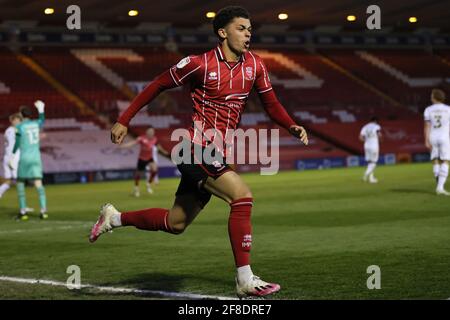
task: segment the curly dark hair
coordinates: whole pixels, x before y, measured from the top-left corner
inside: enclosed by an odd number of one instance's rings
[[[238,6],[229,6],[222,8],[216,15],[213,21],[213,25],[214,33],[220,38],[219,33],[218,35],[218,30],[225,27],[228,24],[235,18],[242,17],[240,18],[250,19],[250,16],[248,12],[245,8]]]

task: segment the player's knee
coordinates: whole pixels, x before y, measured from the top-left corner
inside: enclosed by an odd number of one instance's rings
[[[234,193],[230,202],[238,200],[244,198],[253,198],[253,196],[250,190],[246,188],[247,189],[238,190]]]
[[[170,225],[170,229],[172,232],[172,233],[177,235],[183,233],[187,227],[187,224],[184,222],[179,222]]]

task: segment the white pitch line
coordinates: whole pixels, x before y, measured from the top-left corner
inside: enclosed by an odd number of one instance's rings
[[[51,225],[56,224],[54,225],[62,224],[67,225],[86,224],[91,222],[94,223],[94,220],[90,221],[86,220],[44,220],[29,218],[31,219],[25,222],[21,221],[17,221],[11,220],[11,224],[15,224],[34,225],[40,225],[44,224]]]
[[[7,234],[16,234],[21,233],[38,232],[48,231],[63,230],[67,230],[77,228],[85,228],[92,225],[90,224],[87,224],[83,225],[76,225],[70,226],[52,227],[36,228],[24,229],[16,229],[10,230],[0,231],[0,235]]]
[[[99,286],[88,284],[80,285],[80,288],[95,289],[101,291],[109,292],[114,293],[120,293],[137,294],[159,296],[170,298],[189,299],[202,299],[225,300],[236,300],[236,298],[221,296],[206,295],[196,294],[184,292],[176,292],[153,290],[147,290],[132,288],[111,287],[103,286]],[[0,281],[6,281],[19,283],[32,284],[38,284],[64,287],[68,288],[66,283],[56,281],[39,279],[32,279],[13,277],[4,276],[0,276]]]

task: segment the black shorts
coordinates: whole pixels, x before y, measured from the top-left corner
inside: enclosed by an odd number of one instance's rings
[[[147,160],[138,159],[137,166],[137,170],[140,171],[145,171],[148,164],[154,162],[154,160],[153,159]]]
[[[216,152],[211,152],[215,160],[211,163],[207,163],[200,157],[196,157],[194,154],[193,149],[191,149],[191,159],[190,163],[183,163],[176,165],[181,174],[181,179],[175,196],[190,194],[194,194],[201,204],[202,208],[209,202],[211,195],[204,187],[204,185],[208,177],[216,179],[226,172],[233,170],[226,162],[226,159],[220,154]],[[202,151],[204,151],[205,147],[201,147]],[[182,155],[182,151],[180,151],[180,155]],[[202,159],[201,161],[195,159]]]

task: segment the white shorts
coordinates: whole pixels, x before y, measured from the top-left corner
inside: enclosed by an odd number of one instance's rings
[[[3,172],[4,178],[8,180],[13,179],[17,179],[18,165],[19,159],[20,158],[16,157],[14,162],[13,163],[14,167],[15,168],[11,169],[8,164],[8,159],[5,157],[3,161]]]
[[[377,163],[379,158],[379,150],[377,149],[369,148],[365,148],[365,158],[366,162],[372,162]]]
[[[450,145],[449,141],[431,141],[432,148],[431,150],[430,159],[433,160],[437,159],[450,161]]]

